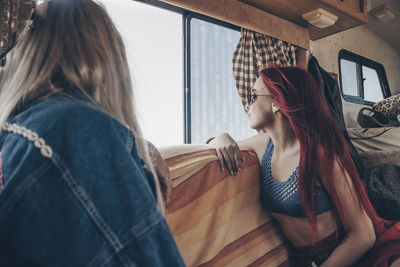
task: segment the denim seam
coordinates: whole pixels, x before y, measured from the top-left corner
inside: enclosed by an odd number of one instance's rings
[[[88,267],[102,267],[109,263],[116,254],[117,253],[113,252],[108,249],[104,249],[102,250],[101,250],[92,258],[88,264]],[[103,253],[107,255],[104,257],[99,258],[99,253]]]
[[[104,253],[107,255],[106,256],[100,259],[98,257],[98,255],[97,255],[89,262],[88,267],[94,267],[94,266],[98,267],[102,267],[107,265],[113,258],[117,256],[123,263],[126,266],[132,267],[136,267],[137,265],[127,256],[123,254],[120,253],[122,252],[109,252],[106,248],[99,253]]]
[[[131,229],[132,236],[123,241],[123,248],[128,247],[131,242],[160,222],[163,217],[159,211],[155,209],[155,211],[142,221],[140,224],[133,227]],[[116,256],[127,266],[138,266],[134,263],[133,263],[129,257],[123,253],[121,253],[122,250],[117,252],[111,253],[106,257],[104,257],[104,260],[101,265],[95,265],[95,261],[97,256],[91,260],[89,266],[93,266],[102,267],[106,265],[112,258]],[[142,228],[140,229],[134,229],[136,228]]]
[[[92,267],[96,266],[97,267],[101,267],[105,266],[116,256],[121,257],[119,252],[110,252],[108,248],[101,250],[100,253],[102,253],[106,254],[106,256],[101,258],[99,258],[98,253],[95,257],[94,256],[90,262],[89,261],[88,267]],[[125,266],[135,267],[138,266],[129,259],[126,259],[126,257],[125,256],[122,260]]]
[[[106,258],[109,262],[114,256],[118,256],[121,262],[125,266],[135,266],[130,259],[126,257],[122,257],[119,252],[124,248],[123,244],[119,239],[117,235],[111,230],[101,217],[97,211],[94,205],[90,202],[88,202],[89,207],[85,207],[89,214],[92,218],[110,244],[114,251],[111,253],[111,257]],[[124,146],[130,151],[134,148],[134,136],[133,132],[126,128],[127,138],[125,139]],[[85,192],[82,190],[83,196],[85,196]],[[69,172],[69,174],[73,180],[72,176]],[[107,261],[102,264],[107,264]],[[67,171],[68,169],[66,166],[65,168]],[[74,188],[70,185],[71,189]],[[86,205],[81,201],[84,206]],[[97,218],[100,221],[96,221]]]
[[[123,253],[118,252],[117,255],[120,260],[125,266],[134,267],[136,266],[132,261],[130,257],[127,255],[126,255]]]
[[[138,224],[131,228],[132,236],[122,241],[124,247],[119,251],[114,251],[114,253],[111,253],[101,265],[96,265],[99,267],[105,266],[114,256],[117,256],[125,266],[136,266],[127,255],[120,252],[126,247],[134,240],[138,238],[143,234],[149,230],[155,225],[159,223],[163,218],[161,212],[157,209]],[[94,262],[95,258],[93,258],[89,266],[94,266]]]
[[[127,247],[133,240],[148,230],[162,219],[162,215],[158,216],[159,212],[155,211],[150,216],[145,219],[137,226],[132,228],[131,232],[132,232],[134,236],[129,238],[126,240],[122,241],[123,245],[123,248]],[[133,267],[137,266],[131,259],[128,255],[121,253],[122,249],[120,251],[116,251],[108,255],[105,259],[102,264],[97,266],[100,267],[105,266],[110,260],[116,256],[124,265]],[[128,151],[132,151],[134,144],[134,136],[132,132],[128,131],[126,146]],[[134,231],[133,228],[142,228],[141,231]],[[91,262],[90,266],[93,266],[95,258],[93,258]],[[149,225],[146,223],[148,222],[152,223]],[[142,227],[142,225],[146,226],[148,227]]]
[[[157,208],[153,213],[148,216],[140,223],[131,228],[131,230],[132,236],[123,241],[124,247],[128,247],[131,242],[139,237],[161,221],[163,217],[161,213]],[[121,262],[122,262],[128,266],[132,266],[132,267],[136,266],[131,260],[129,256],[124,253],[118,252],[116,253]]]
[[[134,136],[133,134],[129,129],[128,133],[127,142],[126,146],[127,146],[128,151],[131,151],[133,148]]]
[[[126,257],[121,257],[120,252],[124,247],[116,235],[105,222],[97,210],[94,204],[90,200],[87,196],[84,190],[82,190],[76,182],[69,170],[61,160],[55,152],[52,158],[54,163],[58,167],[61,172],[63,177],[72,191],[86,211],[91,218],[103,234],[115,252],[111,252],[110,257],[107,257],[107,261],[103,262],[103,266],[106,264],[116,255],[118,256],[124,266],[128,266],[130,267],[134,266],[130,259]]]
[[[102,266],[106,265],[116,254],[124,266],[136,266],[128,256],[119,253],[124,247],[116,235],[106,223],[98,211],[93,203],[89,198],[86,193],[78,184],[66,165],[57,154],[53,152],[50,146],[46,145],[45,140],[41,138],[38,134],[24,127],[14,124],[10,125],[6,124],[8,128],[3,129],[23,137],[29,141],[33,141],[35,147],[39,149],[42,155],[52,160],[51,161],[47,161],[26,178],[23,181],[17,188],[10,199],[0,214],[0,228],[1,226],[1,222],[5,219],[7,215],[17,203],[22,196],[39,178],[43,177],[43,174],[52,166],[51,162],[58,168],[67,185],[98,228],[109,243],[113,250],[107,258],[107,260],[103,262]],[[126,146],[129,152],[133,149],[134,136],[132,132],[128,131]],[[49,153],[43,153],[49,151]]]
[[[67,183],[71,190],[74,194],[83,207],[87,212],[89,216],[97,226],[103,234],[106,239],[114,250],[115,252],[119,252],[123,247],[120,241],[116,235],[105,222],[97,210],[94,204],[90,200],[83,189],[81,189],[77,183],[67,167],[64,163],[59,157],[55,152],[52,158],[54,163],[58,167],[61,172],[64,179]]]
[[[131,230],[132,233],[134,238],[138,238],[139,237],[144,233],[146,232],[155,225],[161,220],[163,219],[163,217],[161,213],[157,208],[156,210],[144,219],[139,223],[132,227]],[[131,241],[132,240],[127,240],[127,243],[130,243]]]
[[[121,262],[125,266],[136,266],[128,256],[120,253],[125,246],[124,246],[115,234],[106,223],[97,210],[94,204],[90,200],[86,193],[77,183],[67,166],[58,155],[59,154],[52,152],[49,158],[52,161],[47,161],[43,164],[30,175],[19,185],[6,206],[0,214],[0,222],[6,218],[7,210],[11,210],[17,203],[23,194],[38,180],[42,177],[45,172],[49,170],[53,163],[57,167],[68,186],[78,200],[109,243],[114,252],[111,252],[101,266],[106,265],[114,256],[118,256]],[[156,210],[139,224],[131,228],[132,233],[137,237],[144,233],[160,221],[162,218],[161,214]],[[133,133],[129,132],[126,145],[129,151],[133,150],[134,140]],[[129,244],[135,238],[129,238],[125,244]],[[148,221],[151,225],[146,225]]]
[[[19,184],[9,200],[7,200],[4,206],[0,210],[0,226],[2,222],[17,204],[18,202],[21,198],[39,179],[43,177],[46,172],[53,166],[51,161],[47,160],[44,163],[28,176]]]

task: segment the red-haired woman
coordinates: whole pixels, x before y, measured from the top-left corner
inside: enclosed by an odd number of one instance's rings
[[[260,181],[262,204],[278,222],[282,230],[293,246],[295,266],[351,266],[359,264],[366,266],[400,266],[400,223],[386,221],[378,217],[371,204],[347,148],[341,133],[326,107],[320,90],[308,71],[295,67],[287,67],[283,68],[271,67],[262,70],[253,88],[248,94],[247,114],[252,128],[263,131],[263,133],[237,143],[228,134],[221,134],[211,141],[216,148],[222,170],[226,168],[233,175],[240,171],[241,159],[239,147],[255,151],[262,167]]]

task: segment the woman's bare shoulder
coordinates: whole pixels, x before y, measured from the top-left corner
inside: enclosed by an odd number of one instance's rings
[[[269,134],[264,132],[256,135],[244,140],[238,141],[238,144],[241,149],[247,149],[257,154],[259,158],[262,157],[270,139],[270,138]]]

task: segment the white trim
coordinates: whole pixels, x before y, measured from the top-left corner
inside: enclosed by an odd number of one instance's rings
[[[46,143],[44,139],[39,137],[39,135],[35,132],[25,127],[14,124],[4,123],[2,130],[14,133],[15,134],[19,135],[25,138],[31,142],[33,142],[34,146],[39,149],[42,155],[48,158],[51,158],[53,154],[52,148],[50,146],[46,145]]]

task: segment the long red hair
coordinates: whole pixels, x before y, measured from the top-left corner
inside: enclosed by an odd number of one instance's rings
[[[288,120],[300,144],[300,159],[298,171],[299,191],[303,206],[312,230],[312,239],[314,243],[317,239],[316,214],[317,205],[314,192],[318,177],[316,164],[317,160],[318,149],[322,148],[324,157],[323,162],[328,162],[327,166],[324,166],[324,177],[327,177],[327,189],[330,193],[337,212],[344,225],[346,220],[343,209],[335,189],[335,180],[333,176],[333,163],[337,160],[344,174],[347,173],[353,184],[354,192],[361,208],[365,210],[372,221],[375,231],[379,233],[383,222],[377,215],[367,195],[364,185],[361,180],[349,152],[347,145],[343,136],[332,116],[331,116],[323,98],[321,90],[309,72],[299,67],[284,67],[280,68],[273,66],[260,71],[261,78],[268,89],[274,102]]]

